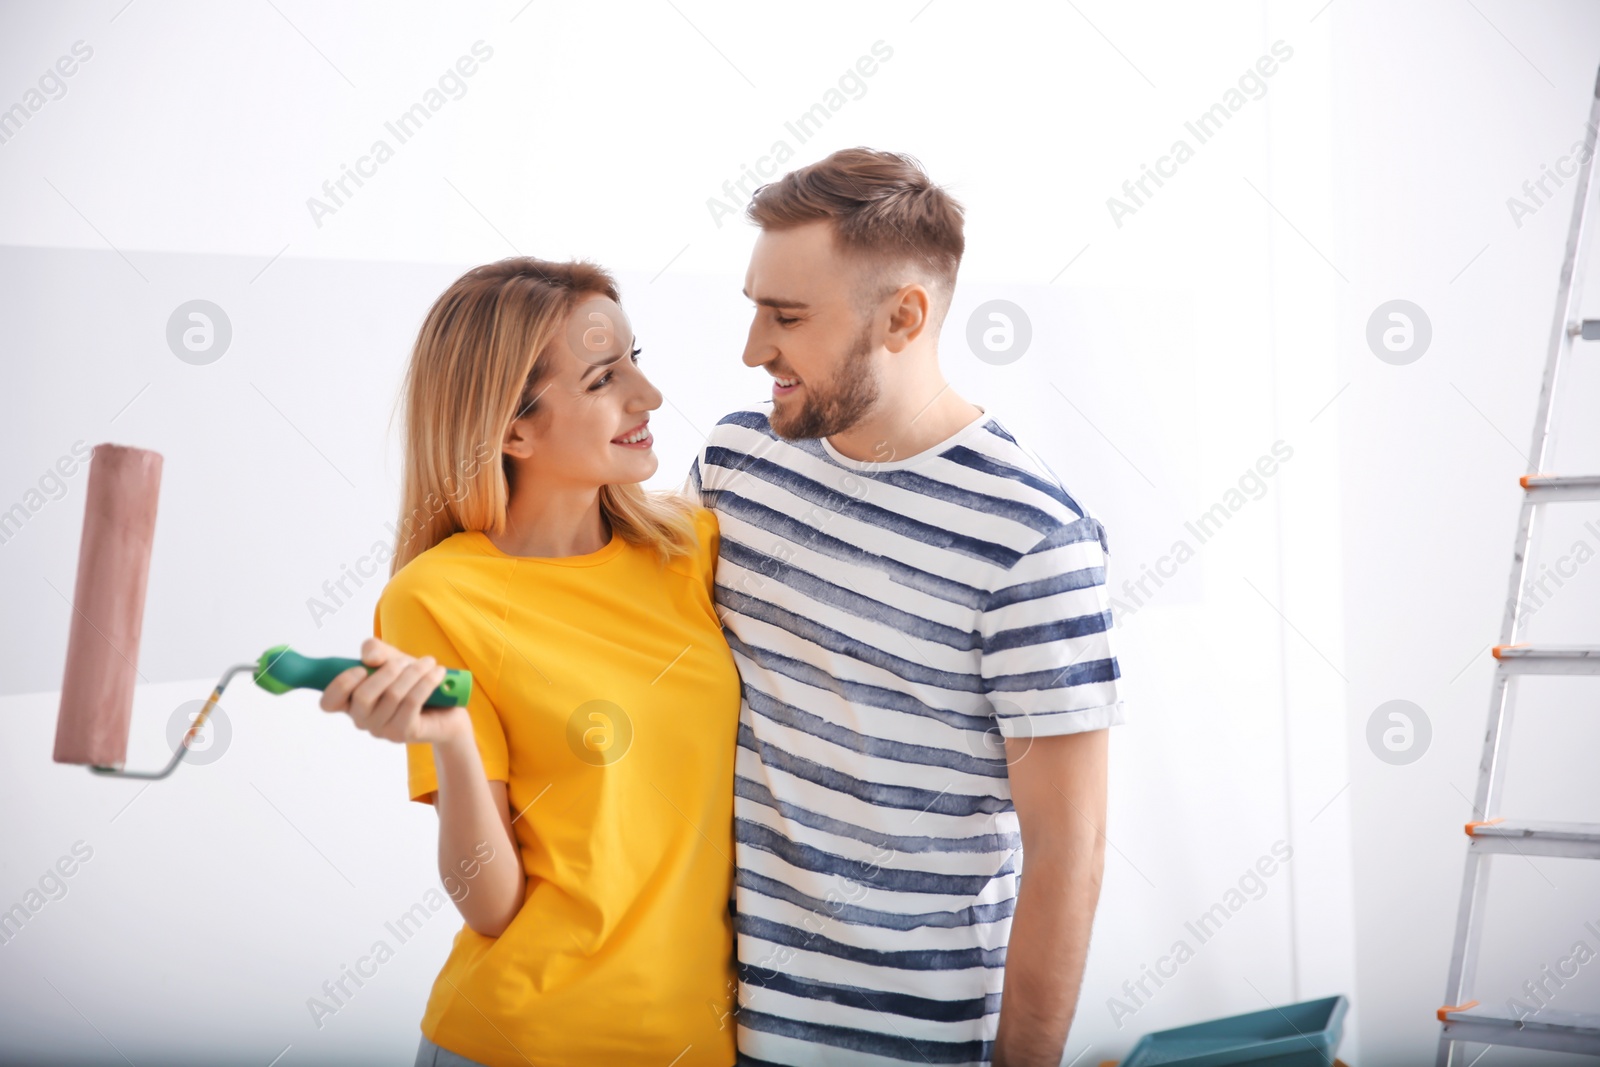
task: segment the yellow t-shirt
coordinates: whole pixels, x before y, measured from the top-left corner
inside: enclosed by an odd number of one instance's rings
[[[375,613],[374,634],[407,653],[473,672],[468,709],[488,779],[506,781],[515,837],[527,877],[525,903],[501,937],[484,937],[463,924],[427,1004],[421,1031],[441,1047],[493,1067],[581,1064],[725,1067],[735,1061],[733,942],[731,920],[733,775],[740,697],[739,679],[712,602],[718,537],[715,515],[698,509],[698,552],[664,566],[655,552],[614,538],[598,552],[566,558],[523,558],[503,554],[483,532],[459,532],[410,561],[385,587]],[[408,745],[410,796],[422,800],[438,788],[431,745]]]

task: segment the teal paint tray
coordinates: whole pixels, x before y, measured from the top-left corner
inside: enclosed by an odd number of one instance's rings
[[[1236,1064],[1249,1064],[1253,1067],[1332,1067],[1349,1001],[1341,995],[1150,1033],[1139,1040],[1120,1067],[1219,1067]]]

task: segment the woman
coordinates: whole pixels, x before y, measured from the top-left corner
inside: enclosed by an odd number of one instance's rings
[[[404,485],[400,541],[362,658],[375,672],[352,667],[326,688],[321,704],[379,737],[408,744],[410,796],[434,804],[439,818],[439,872],[465,921],[427,1003],[417,1064],[574,1064],[725,1065],[734,1063],[731,800],[740,684],[711,600],[718,532],[711,512],[640,486],[658,468],[647,423],[662,397],[643,374],[613,278],[593,265],[517,258],[470,270],[440,297],[423,323],[407,375]],[[470,669],[474,683],[467,708],[422,709],[447,667]]]

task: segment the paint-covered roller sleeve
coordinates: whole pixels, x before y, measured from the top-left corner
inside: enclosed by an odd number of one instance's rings
[[[93,449],[54,753],[55,762],[119,767],[125,762],[162,466],[159,452],[103,443]]]

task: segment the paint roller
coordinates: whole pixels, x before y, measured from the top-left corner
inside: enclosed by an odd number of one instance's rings
[[[155,773],[123,770],[129,734],[138,655],[163,459],[156,451],[102,443],[92,453],[54,755],[55,762],[88,765],[98,775],[155,780],[169,776],[181,762],[232,678],[247,671],[260,687],[276,695],[303,688],[321,690],[342,671],[364,665],[359,659],[303,656],[285,645],[273,646],[252,662],[234,665],[224,672],[165,768]],[[470,695],[472,680],[468,671],[451,669],[424,704],[433,707],[465,706]]]

